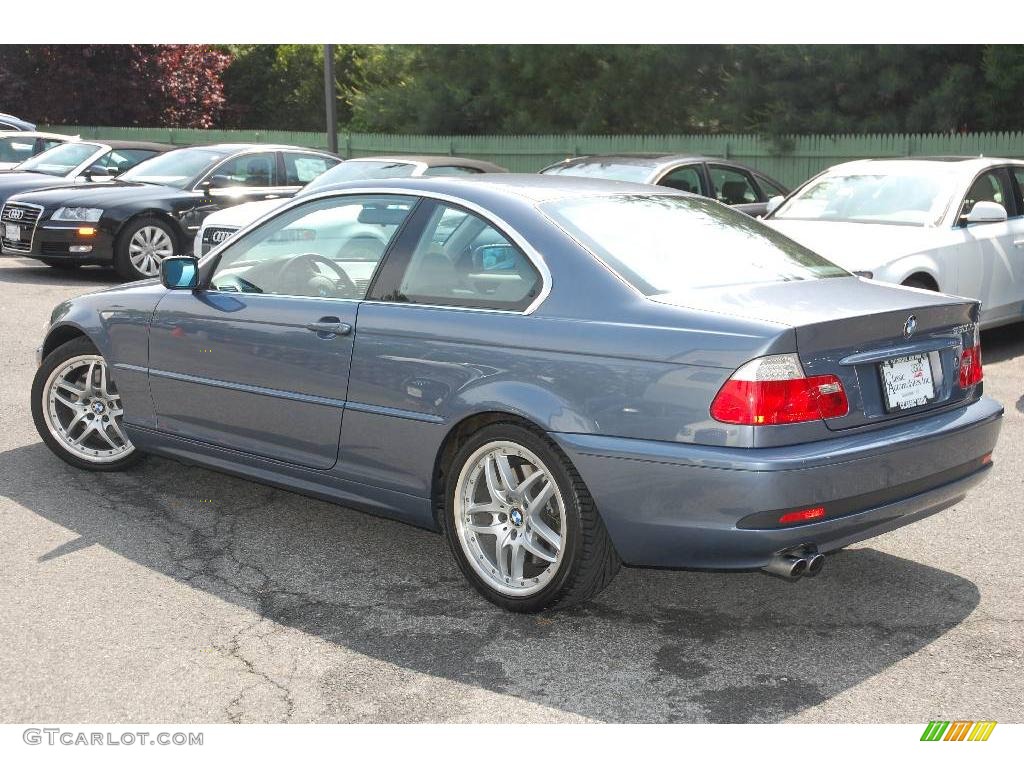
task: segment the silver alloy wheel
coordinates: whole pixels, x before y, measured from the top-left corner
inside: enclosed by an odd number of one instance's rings
[[[519,444],[508,441],[495,441],[486,444],[473,453],[463,467],[457,480],[454,497],[454,523],[462,549],[473,568],[491,588],[505,595],[524,597],[541,591],[558,572],[563,556],[566,527],[565,503],[551,472],[535,454]]]
[[[72,455],[92,463],[109,463],[125,457],[134,451],[134,447],[123,431],[121,423],[123,414],[121,399],[108,375],[107,366],[101,355],[78,355],[64,362],[51,373],[43,389],[43,416],[50,434]]]
[[[161,262],[166,258],[173,255],[174,247],[172,239],[168,233],[158,226],[143,226],[133,235],[129,244],[129,259],[137,271],[148,277],[156,276],[159,272]]]

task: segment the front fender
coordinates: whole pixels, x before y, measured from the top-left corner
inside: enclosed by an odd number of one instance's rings
[[[912,275],[922,273],[928,275],[942,291],[944,287],[944,281],[940,278],[941,270],[935,258],[930,253],[917,253],[901,257],[887,264],[874,275],[874,279],[897,284],[901,284]]]
[[[155,427],[155,418],[148,383],[148,330],[154,309],[166,290],[158,281],[148,280],[80,296],[57,305],[51,316],[51,323],[44,336],[42,351],[44,355],[77,335],[84,335],[90,340],[107,362],[124,404],[126,423]]]

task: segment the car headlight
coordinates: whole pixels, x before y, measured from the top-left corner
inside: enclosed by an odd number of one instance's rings
[[[61,207],[55,211],[51,218],[52,220],[57,221],[92,222],[98,222],[102,215],[104,209],[80,207]]]

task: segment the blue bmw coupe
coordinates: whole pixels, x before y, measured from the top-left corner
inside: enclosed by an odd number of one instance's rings
[[[75,298],[55,308],[40,351],[30,402],[38,432],[58,457],[81,469],[120,471],[148,453],[176,458],[442,531],[469,582],[489,600],[512,611],[536,611],[585,601],[606,586],[622,564],[679,568],[758,569],[791,578],[818,574],[828,552],[923,518],[957,502],[989,473],[1003,408],[983,395],[977,302],[860,279],[756,221],[709,199],[663,188],[584,178],[509,174],[474,178],[398,179],[337,185],[277,209],[201,259],[165,258],[160,277]]]

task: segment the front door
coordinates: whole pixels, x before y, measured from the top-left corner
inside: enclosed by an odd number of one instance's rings
[[[238,451],[316,469],[328,469],[337,462],[358,306],[381,257],[415,201],[393,196],[339,196],[310,201],[285,211],[223,250],[215,262],[204,266],[199,290],[168,292],[158,305],[150,329],[150,385],[157,417],[157,428],[168,433]]]
[[[206,216],[216,211],[245,203],[293,196],[296,189],[287,187],[283,182],[278,165],[278,153],[274,151],[246,153],[229,158],[218,165],[199,181],[195,189],[198,201],[194,208],[184,214],[182,222],[191,238],[198,230]]]
[[[956,268],[957,284],[952,293],[978,298],[982,303],[982,320],[987,323],[1001,320],[1020,313],[1020,304],[1024,299],[1024,288],[1021,262],[1024,258],[1024,220],[1018,216],[1010,179],[1005,169],[997,168],[981,174],[973,183],[961,205],[958,223],[964,234],[964,248]],[[968,224],[966,220],[974,205],[980,201],[996,202],[1005,207],[1010,218],[1002,222]]]

